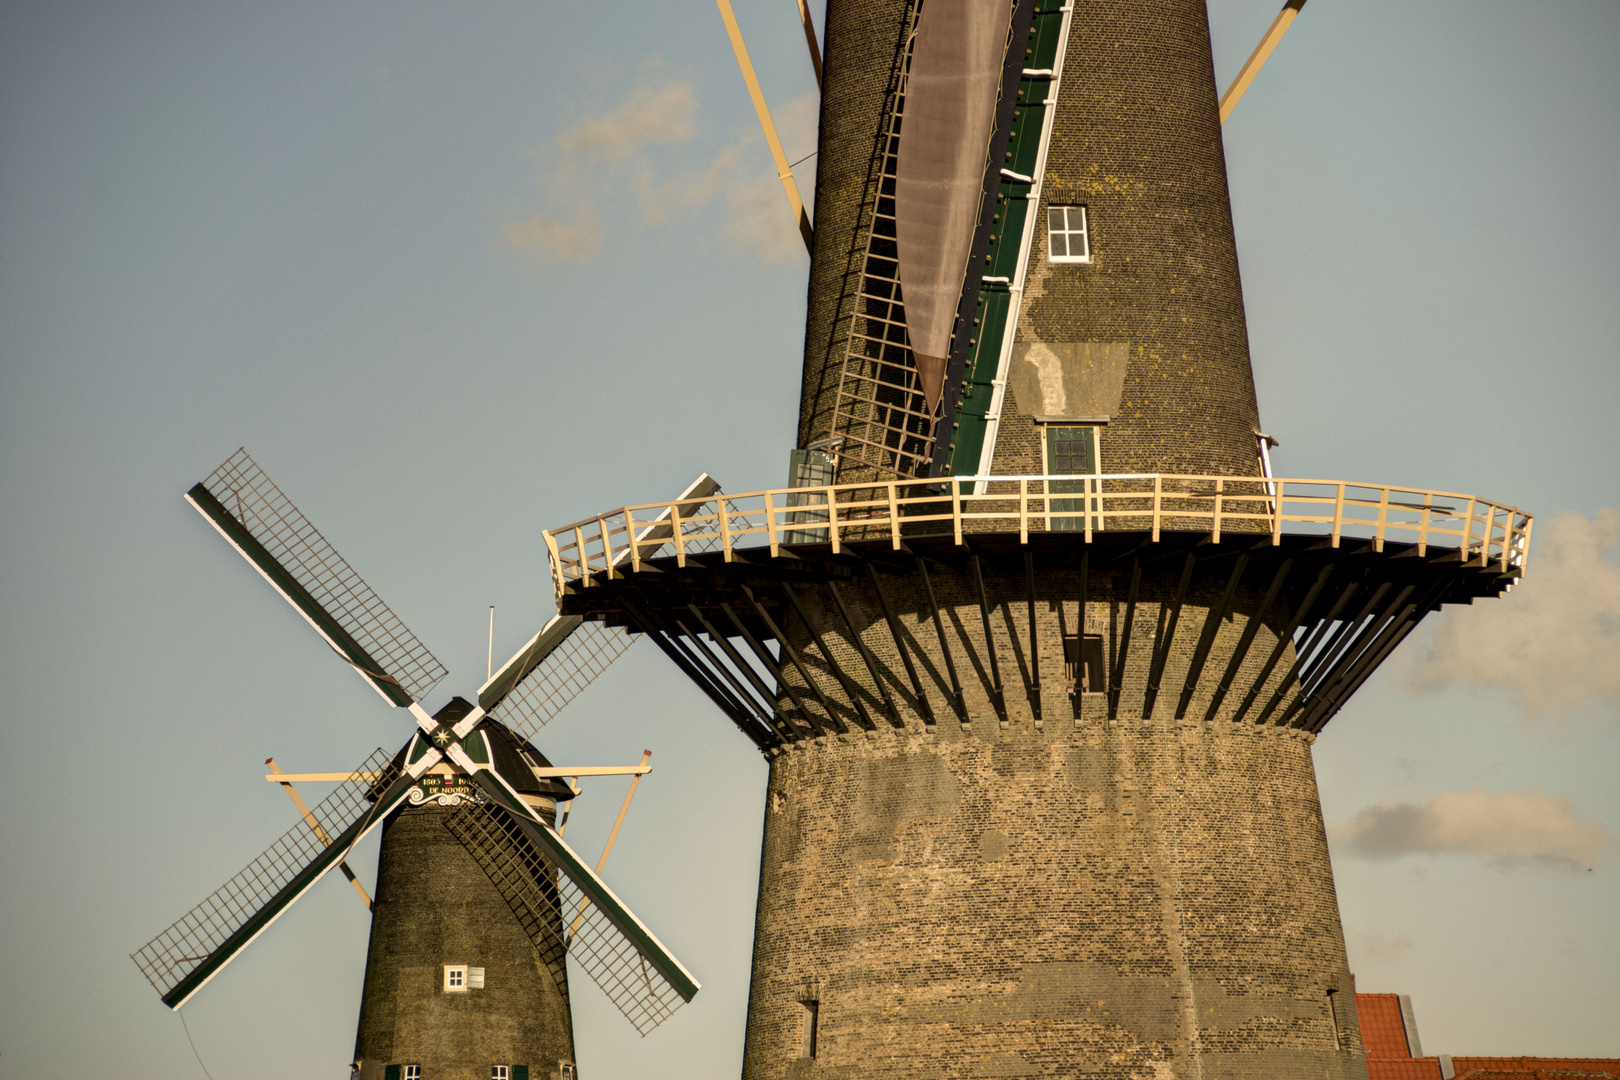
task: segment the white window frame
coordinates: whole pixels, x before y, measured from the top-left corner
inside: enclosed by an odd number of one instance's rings
[[[1089,264],[1093,262],[1093,247],[1090,236],[1089,208],[1085,205],[1065,204],[1047,206],[1047,241],[1048,261],[1054,263],[1066,263]],[[1054,254],[1053,237],[1060,233],[1065,239],[1064,247],[1067,254]],[[1072,255],[1073,239],[1079,237],[1084,246],[1084,255]],[[1062,213],[1063,229],[1054,229],[1054,217],[1058,212]],[[1078,212],[1080,225],[1078,229],[1073,228],[1075,212]]]
[[[491,1066],[490,1080],[510,1080],[511,1069],[509,1065],[501,1064]]]
[[[574,1062],[566,1061],[559,1061],[559,1070],[560,1080],[577,1080],[577,1067]]]
[[[421,1066],[418,1064],[404,1064],[401,1071],[403,1080],[421,1080]]]
[[[444,981],[443,988],[445,992],[458,993],[466,992],[469,988],[467,984],[467,965],[444,965]]]

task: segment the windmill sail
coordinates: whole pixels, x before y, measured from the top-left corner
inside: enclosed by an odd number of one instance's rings
[[[634,643],[635,639],[623,628],[602,623],[585,623],[581,617],[556,615],[479,689],[479,706],[489,715],[530,739]],[[655,520],[637,531],[636,543],[641,549],[641,558],[651,558],[674,534],[667,507]],[[699,513],[704,503],[721,490],[717,482],[706,473],[699,476],[677,499],[684,517]],[[617,556],[619,563],[628,558],[628,548]]]
[[[422,698],[448,671],[443,666],[288,499],[244,450],[240,449],[203,481],[192,488],[185,496],[247,560],[299,611],[334,649],[391,704],[402,707]]]
[[[218,890],[131,956],[168,1006],[177,1009],[343,858],[407,796],[415,780],[393,762],[393,756],[379,749],[353,773],[357,777],[342,784],[311,810],[309,815],[332,842],[327,846],[303,819]]]
[[[493,771],[477,771],[474,779],[493,802],[466,807],[447,822],[506,898],[543,957],[553,954],[559,943],[644,1036],[695,995],[701,985],[550,826],[544,823]]]

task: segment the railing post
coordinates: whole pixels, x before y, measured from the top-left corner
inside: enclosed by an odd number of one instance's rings
[[[1093,537],[1092,519],[1093,493],[1093,485],[1097,485],[1097,491],[1099,495],[1098,505],[1100,509],[1100,481],[1090,478],[1084,478],[1082,482],[1082,513],[1084,525],[1084,543],[1091,544]]]
[[[670,505],[670,517],[672,525],[672,533],[675,543],[678,567],[684,568],[686,564],[686,556],[684,538],[684,531],[680,511],[680,503]]]
[[[892,550],[899,550],[901,546],[900,523],[897,502],[897,489],[898,481],[892,481],[887,485],[888,491],[888,501],[892,546]]]
[[[728,563],[732,561],[732,547],[729,523],[729,516],[726,505],[726,498],[725,494],[719,494],[715,501],[719,520],[723,554],[723,561]]]
[[[841,547],[839,533],[839,526],[836,509],[835,488],[827,487],[826,492],[828,511],[828,528],[832,554],[840,554]]]
[[[764,503],[770,552],[772,559],[779,556],[779,543],[773,505],[772,492],[768,491],[764,493]]]
[[[1476,507],[1476,497],[1470,497],[1468,503],[1465,516],[1464,533],[1461,542],[1462,563],[1466,564],[1472,559],[1472,532]]]
[[[1154,474],[1153,505],[1151,527],[1151,540],[1156,543],[1160,540],[1162,494],[1162,474]]]
[[[1212,526],[1212,542],[1218,544],[1221,538],[1223,506],[1224,478],[1217,478],[1215,484],[1214,504]]]
[[[602,545],[607,578],[612,581],[615,577],[612,548],[605,516],[598,516],[596,520]]]
[[[1345,482],[1338,482],[1336,486],[1336,492],[1334,514],[1331,537],[1331,547],[1337,549],[1340,545],[1343,517],[1345,486]]]
[[[549,555],[554,594],[558,598],[562,597],[565,586],[565,578],[561,569],[561,560],[555,538],[551,532],[542,530],[542,537]]]
[[[625,520],[633,573],[640,573],[640,553],[634,526],[632,510],[628,506],[623,511]]]
[[[1418,546],[1418,554],[1420,558],[1426,556],[1427,540],[1430,519],[1432,496],[1424,495],[1424,503],[1420,515]]]
[[[1278,479],[1274,485],[1273,518],[1272,538],[1273,546],[1280,545],[1283,517],[1283,498],[1285,481]]]
[[[956,546],[963,546],[963,533],[961,500],[960,479],[956,477],[951,477],[951,489],[954,542]]]
[[[1028,495],[1028,478],[1019,478],[1019,528],[1020,546],[1027,546],[1028,542],[1027,499]]]
[[[1387,516],[1389,505],[1389,487],[1382,487],[1379,506],[1379,513],[1375,533],[1375,551],[1382,553],[1384,549],[1385,534],[1387,523]]]

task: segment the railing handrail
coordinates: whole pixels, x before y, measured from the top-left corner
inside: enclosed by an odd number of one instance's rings
[[[669,544],[682,567],[690,553],[718,549],[728,562],[738,547],[768,546],[774,556],[783,544],[829,542],[835,552],[848,540],[889,539],[898,550],[904,527],[950,523],[945,531],[961,544],[963,522],[1004,520],[1026,545],[1031,531],[1053,532],[1053,518],[1075,523],[1059,528],[1086,534],[1116,528],[1184,529],[1189,522],[1205,523],[1215,541],[1234,529],[1269,533],[1279,545],[1287,523],[1325,527],[1335,549],[1344,535],[1368,533],[1380,552],[1387,536],[1412,534],[1421,556],[1437,539],[1456,538],[1456,547],[1486,565],[1499,561],[1503,573],[1525,566],[1533,516],[1518,508],[1458,492],[1333,479],[1197,474],[1118,473],[982,475],[781,488],[621,507],[544,533],[557,593],[602,571],[616,577],[627,559],[634,569]],[[672,520],[672,535],[647,539],[633,531],[649,519],[644,511],[662,512]],[[1081,484],[1080,491],[1050,491],[1053,483]],[[1052,506],[1055,500],[1070,500],[1078,506]],[[1299,513],[1299,507],[1322,508],[1320,513]],[[1177,490],[1207,484],[1210,490]],[[1185,506],[1188,499],[1209,505]]]

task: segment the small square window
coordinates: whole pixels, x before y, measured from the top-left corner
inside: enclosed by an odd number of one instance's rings
[[[405,1064],[402,1070],[402,1080],[421,1080],[422,1073],[420,1064]]]
[[[511,1074],[510,1066],[502,1064],[491,1065],[490,1080],[511,1080]]]
[[[468,969],[466,965],[446,965],[444,969],[444,991],[449,992],[464,992],[468,989],[467,980]]]
[[[560,1080],[577,1080],[577,1068],[574,1062],[559,1062],[559,1066]]]
[[[1048,257],[1051,262],[1091,263],[1092,259],[1089,238],[1088,209],[1083,206],[1048,206]]]

